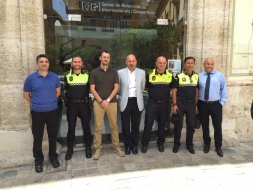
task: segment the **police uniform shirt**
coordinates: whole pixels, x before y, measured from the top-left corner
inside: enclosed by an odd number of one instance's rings
[[[146,77],[146,88],[148,88],[148,92],[149,96],[150,99],[161,100],[168,99],[170,96],[170,88],[172,88],[173,80],[173,76],[171,72],[166,69],[164,73],[160,74],[155,70],[157,69],[152,69]]]
[[[184,72],[186,71],[182,71],[182,72],[177,74],[175,77],[173,85],[173,88],[177,88],[178,89],[177,94],[177,96],[181,97],[188,100],[192,100],[195,99],[196,93],[196,88],[198,88],[198,74],[193,71],[191,76]]]
[[[82,70],[80,74],[70,73],[65,76],[64,83],[64,88],[67,92],[67,97],[71,99],[84,99],[85,97],[89,97],[89,72],[85,70],[85,71]],[[84,80],[80,78],[84,76],[81,75],[88,75],[86,81],[84,81]],[[69,85],[68,81],[71,82]]]

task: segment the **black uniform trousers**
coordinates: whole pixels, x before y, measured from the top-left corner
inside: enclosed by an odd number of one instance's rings
[[[183,129],[184,113],[186,116],[186,146],[189,147],[193,147],[193,136],[195,131],[194,127],[196,118],[196,104],[195,100],[189,100],[179,97],[177,97],[177,104],[179,111],[180,118],[178,122],[176,124],[174,128],[174,147],[180,147],[181,143],[180,142],[182,127]]]
[[[77,118],[78,116],[81,120],[81,122],[83,129],[83,135],[84,141],[86,145],[90,146],[92,138],[91,136],[90,123],[89,124],[91,117],[91,111],[88,103],[75,103],[68,101],[67,108],[67,117],[68,125],[67,142],[68,146],[73,146],[73,145],[75,138],[75,130]]]
[[[200,121],[202,125],[203,134],[203,138],[204,142],[206,145],[210,145],[211,141],[211,139],[209,133],[209,115],[211,115],[213,127],[214,127],[214,134],[215,146],[216,148],[220,148],[222,145],[222,105],[221,105],[218,100],[216,103],[207,103],[203,101],[199,100],[198,102],[198,106]]]
[[[55,109],[55,110],[47,112],[39,112],[31,111],[32,117],[32,132],[34,140],[33,145],[33,155],[35,159],[35,163],[38,164],[42,164],[44,160],[44,156],[42,150],[42,144],[44,129],[46,123],[49,142],[49,156],[50,160],[53,160],[58,158],[58,154],[56,152],[56,144],[58,129],[58,109]]]
[[[149,100],[147,104],[147,107],[145,117],[145,123],[144,128],[142,141],[142,145],[148,145],[150,140],[151,133],[152,127],[154,123],[155,117],[157,114],[158,130],[158,137],[157,144],[162,146],[165,141],[165,137],[164,130],[165,126],[168,116],[168,102],[159,103],[152,101]]]
[[[128,102],[126,107],[124,111],[122,112],[121,113],[122,129],[122,133],[125,146],[128,147],[138,146],[139,130],[140,123],[142,111],[139,111],[139,110],[136,97],[132,97],[134,98],[128,98]]]

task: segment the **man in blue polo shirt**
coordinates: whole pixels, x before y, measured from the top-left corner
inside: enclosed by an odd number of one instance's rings
[[[36,63],[38,70],[27,77],[24,84],[24,88],[23,97],[31,104],[32,126],[32,133],[34,138],[33,149],[33,155],[35,159],[35,171],[38,173],[42,172],[43,170],[42,164],[44,160],[42,149],[42,141],[45,123],[47,127],[48,136],[49,140],[49,157],[52,164],[54,168],[59,167],[58,155],[56,152],[56,139],[58,131],[58,117],[57,98],[60,94],[60,82],[58,76],[52,72],[48,71],[49,67],[49,61],[46,55],[41,54],[36,57]]]

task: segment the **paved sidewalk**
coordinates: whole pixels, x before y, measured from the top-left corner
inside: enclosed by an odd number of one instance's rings
[[[0,169],[0,189],[10,189],[41,190],[59,189],[61,190],[68,189],[79,190],[77,189],[94,190],[99,189],[103,190],[124,189],[132,190],[151,189],[155,190],[172,189],[192,189],[233,190],[242,189],[244,190],[253,189],[253,143],[243,143],[235,147],[223,147],[224,157],[220,158],[214,151],[213,146],[208,154],[203,153],[201,144],[194,146],[196,153],[193,155],[189,153],[185,146],[181,146],[177,155],[172,152],[173,143],[165,143],[165,153],[159,153],[154,143],[149,145],[147,154],[141,154],[139,145],[139,154],[126,156],[121,158],[112,152],[112,148],[105,148],[99,162],[92,159],[86,159],[83,150],[75,150],[72,160],[65,162],[64,158],[65,152],[60,155],[61,162],[61,169],[67,169],[64,171],[52,172],[51,164],[44,162],[44,172],[40,174],[35,173],[33,166],[29,166],[7,169]]]

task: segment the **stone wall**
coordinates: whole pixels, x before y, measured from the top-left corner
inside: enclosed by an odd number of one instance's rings
[[[32,72],[36,71],[35,57],[39,54],[45,52],[44,41],[43,4],[43,0],[1,0],[0,7],[0,64],[0,82],[1,86],[0,95],[1,102],[0,109],[0,168],[7,167],[11,167],[24,164],[33,163],[32,148],[33,140],[31,130],[31,124],[29,104],[22,96],[24,79]],[[45,139],[43,146],[47,147],[47,142]]]
[[[187,27],[187,33],[186,56],[194,56],[196,59],[196,71],[200,72],[204,70],[202,64],[205,58],[210,57],[214,58],[216,64],[215,68],[223,73],[226,78],[228,86],[228,99],[223,110],[223,125],[222,123],[223,131],[224,143],[231,145],[235,143],[253,141],[253,123],[250,114],[250,106],[252,101],[253,87],[252,89],[253,77],[231,77],[229,73],[230,66],[230,53],[232,29],[233,0],[212,0],[214,1],[205,0],[201,1],[197,0],[188,0]],[[194,137],[195,141],[197,141],[202,138],[202,130],[197,130]],[[210,123],[211,134],[213,134],[212,124]],[[212,140],[213,142],[213,135]]]

